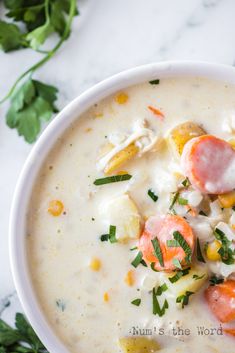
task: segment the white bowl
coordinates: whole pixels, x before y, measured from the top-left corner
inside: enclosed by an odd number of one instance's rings
[[[25,313],[36,332],[49,351],[51,353],[68,353],[68,349],[62,344],[49,325],[37,301],[30,279],[27,262],[25,241],[26,235],[26,219],[28,202],[30,197],[31,191],[40,168],[48,153],[58,138],[72,122],[91,106],[102,99],[128,86],[158,78],[160,79],[168,77],[187,76],[199,76],[223,81],[235,84],[235,69],[229,66],[199,62],[165,62],[163,63],[155,63],[125,71],[101,82],[85,92],[65,107],[43,133],[33,148],[25,164],[18,181],[14,196],[10,219],[10,255],[12,272],[16,288]]]

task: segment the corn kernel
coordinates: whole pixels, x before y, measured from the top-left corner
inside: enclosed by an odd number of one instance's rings
[[[105,174],[109,174],[113,172],[119,168],[125,163],[131,159],[138,153],[139,149],[134,143],[132,143],[122,150],[117,153],[109,162],[105,168],[104,172]]]
[[[221,248],[221,244],[218,240],[214,240],[213,242],[208,244],[207,246],[206,253],[207,258],[211,261],[219,261],[221,258],[219,252],[218,254],[218,250]]]
[[[116,102],[119,104],[124,104],[128,101],[128,97],[129,98],[127,94],[123,92],[120,92],[115,98]]]
[[[106,302],[110,301],[109,300],[109,296],[108,292],[105,292],[103,296],[103,300]]]
[[[134,282],[135,282],[134,275],[134,274],[133,270],[129,270],[126,275],[124,281],[125,279],[125,283],[129,286],[133,286]]]
[[[235,139],[231,139],[227,142],[235,149]]]
[[[97,258],[93,258],[90,263],[90,268],[94,271],[99,271],[101,267],[101,261]]]
[[[59,200],[52,200],[49,202],[48,211],[51,215],[56,217],[59,216],[60,216],[64,209],[64,207],[63,203]]]
[[[103,113],[95,113],[94,116],[95,120],[97,118],[102,118],[103,117]]]
[[[235,204],[235,191],[231,191],[231,192],[224,194],[218,195],[218,198],[220,203],[223,208],[229,208],[234,206]]]

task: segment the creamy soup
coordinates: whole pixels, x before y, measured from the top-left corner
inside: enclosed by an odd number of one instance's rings
[[[70,352],[125,353],[177,352],[234,353],[235,288],[234,273],[235,205],[235,121],[235,87],[220,82],[197,78],[179,78],[155,80],[128,88],[96,104],[73,124],[60,138],[44,162],[34,188],[29,206],[27,237],[28,258],[33,286],[40,305],[50,325]]]

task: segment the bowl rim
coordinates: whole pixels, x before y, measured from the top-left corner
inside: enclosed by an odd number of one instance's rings
[[[201,61],[165,61],[167,62],[153,63],[126,70],[102,81],[87,90],[69,103],[48,126],[41,135],[29,154],[23,167],[17,182],[13,198],[10,215],[9,228],[9,246],[11,270],[15,286],[24,311],[32,326],[39,337],[50,353],[68,353],[69,349],[64,345],[56,335],[51,326],[47,321],[38,302],[31,283],[30,276],[27,264],[25,240],[26,238],[26,222],[28,203],[29,199],[35,180],[43,162],[54,144],[67,128],[85,112],[91,106],[102,99],[120,90],[132,85],[158,78],[181,77],[183,76],[192,77],[198,76],[223,81],[227,83],[235,84],[235,68],[231,66]]]

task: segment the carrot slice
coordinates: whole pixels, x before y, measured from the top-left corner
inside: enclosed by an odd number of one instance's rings
[[[185,144],[181,158],[181,164],[186,176],[188,177],[192,185],[203,193],[210,194],[222,194],[230,191],[234,189],[235,185],[235,151],[229,143],[212,135],[204,135],[192,139]]]
[[[235,337],[235,328],[223,328],[223,332],[224,332]]]
[[[191,228],[184,218],[177,215],[165,215],[163,216],[155,216],[151,217],[147,220],[145,224],[145,228],[139,242],[138,246],[143,255],[143,259],[148,263],[154,263],[155,270],[169,271],[173,270],[177,268],[176,262],[180,263],[182,266],[186,264],[185,260],[187,255],[183,248],[179,245],[174,247],[170,246],[170,241],[174,240],[173,236],[174,232],[179,232],[185,241],[192,253],[193,252],[195,240],[193,232]],[[158,243],[160,247],[162,259],[164,261],[159,261],[159,257],[156,256],[156,252],[154,252],[154,247],[152,241],[157,238]]]
[[[205,292],[205,297],[208,304],[211,310],[218,320],[224,323],[231,322],[229,321],[235,320],[235,281],[231,280],[227,280],[226,282],[207,288]]]
[[[158,109],[152,106],[148,106],[148,109],[152,112],[158,117],[162,120],[165,118],[165,115]]]

